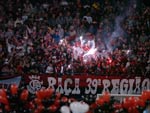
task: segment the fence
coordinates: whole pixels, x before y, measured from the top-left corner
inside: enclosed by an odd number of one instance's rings
[[[140,97],[142,95],[136,94],[110,94],[111,97],[115,97],[113,98],[121,102],[125,99],[123,98],[130,97]],[[97,98],[101,97],[103,94],[97,94]]]

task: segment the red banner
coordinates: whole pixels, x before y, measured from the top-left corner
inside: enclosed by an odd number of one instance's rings
[[[113,94],[139,94],[144,90],[149,90],[150,88],[150,80],[149,78],[139,77],[133,77],[127,78],[119,76],[94,76],[90,75],[86,76],[87,75],[82,75],[66,76],[58,77],[47,75],[25,75],[24,78],[27,85],[28,90],[32,93],[34,93],[38,90],[42,88],[48,88],[46,87],[52,88],[58,92],[59,92],[65,95],[71,95],[90,94],[94,94],[101,93],[105,91],[108,91]]]

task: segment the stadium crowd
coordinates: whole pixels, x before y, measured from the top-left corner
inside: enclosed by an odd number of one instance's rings
[[[103,75],[126,75],[130,76],[134,75],[138,76],[148,76],[150,73],[150,8],[138,0],[135,2],[128,2],[128,0],[89,0],[67,0],[69,1],[61,0],[42,0],[44,1],[36,0],[1,0],[0,3],[0,75],[15,74],[43,73],[54,74],[60,76],[65,74],[72,75],[76,74]],[[106,53],[109,58],[104,57],[98,57],[97,60],[92,59],[90,62],[84,62],[82,58],[74,58],[73,50],[73,46],[77,45],[80,36],[84,36],[88,40],[94,40],[99,53],[102,53],[111,49],[112,50]]]

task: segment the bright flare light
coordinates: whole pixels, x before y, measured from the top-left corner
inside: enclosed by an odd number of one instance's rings
[[[112,63],[112,59],[110,58],[108,58],[108,63],[111,64]]]
[[[85,40],[83,40],[83,36],[80,36],[80,40],[81,46],[82,48],[85,42]]]
[[[126,54],[129,54],[130,52],[130,50],[128,50],[127,49]]]
[[[73,45],[73,50],[74,58],[77,59],[78,57],[82,57],[83,58],[83,62],[87,62],[92,60],[90,59],[95,59],[96,61],[95,53],[97,52],[97,48],[95,46],[95,41],[93,40],[89,40],[87,41],[83,39],[83,36],[81,36],[79,37],[80,41],[80,45],[78,47],[74,46]],[[83,47],[88,46],[89,49],[88,50]]]
[[[82,56],[84,57],[88,55],[94,55],[96,53],[97,49],[98,48],[93,48],[95,49],[91,48],[87,53]]]
[[[59,45],[62,45],[64,43],[64,39],[62,39],[59,41]]]

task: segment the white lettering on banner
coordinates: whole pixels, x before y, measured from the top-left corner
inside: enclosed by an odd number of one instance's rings
[[[68,87],[68,83],[72,84],[73,83],[72,79],[68,78],[67,78],[64,83],[64,85],[65,95],[69,95],[70,94],[72,90],[69,88]]]
[[[119,94],[119,88],[120,90],[119,85],[120,79],[112,79],[112,88],[111,93],[114,94]]]
[[[49,84],[48,88],[50,88],[55,89],[54,85],[56,84],[56,79],[53,77],[48,77],[48,86]]]
[[[92,94],[96,94],[98,85],[98,80],[96,79],[95,78],[92,82],[93,89],[91,91]]]
[[[150,80],[148,79],[144,79],[144,81],[142,83],[142,91],[147,90],[145,89],[150,89]]]
[[[80,92],[79,84],[80,80],[81,79],[77,78],[75,80],[75,87],[73,91],[72,90],[72,94],[80,94],[81,90]]]
[[[141,90],[140,88],[141,78],[140,77],[136,77],[135,80],[135,86],[134,93],[137,94],[135,93],[140,94]]]
[[[66,78],[64,81],[64,83],[63,85],[62,78],[58,78],[58,85],[56,89],[56,92],[59,92],[66,95],[70,95],[71,93],[74,94],[80,94],[79,81],[79,79],[77,78],[74,79],[75,88],[72,90],[72,89],[68,87],[70,83],[71,85],[73,82],[74,81],[70,78]],[[57,83],[56,78],[52,77],[48,77],[49,88],[54,88],[54,90]],[[63,87],[64,85],[64,89]]]
[[[120,94],[127,94],[127,92],[129,85],[127,84],[129,84],[127,79],[122,79],[120,83]]]
[[[88,88],[85,88],[85,94],[91,94],[89,93],[94,94],[96,94],[99,80],[95,79],[92,80],[91,78],[87,78],[86,83],[88,83],[87,87],[88,85]]]
[[[87,78],[86,81],[86,83],[88,83],[87,87],[88,85],[88,88],[85,88],[85,94],[89,94],[91,91],[91,87],[92,79],[91,78]]]
[[[62,78],[58,78],[58,86],[56,90],[56,92],[60,92],[62,95],[64,92],[62,85]],[[55,84],[56,84],[56,83],[55,82]]]
[[[129,79],[129,87],[128,94],[133,94],[133,85],[135,80],[133,79]]]
[[[129,79],[121,79],[117,78],[113,79],[105,78],[107,79],[93,78],[89,78],[91,77],[85,78],[85,83],[81,83],[80,80],[82,78],[65,78],[57,77],[59,78],[53,77],[49,77],[47,78],[48,82],[48,86],[49,88],[53,88],[56,92],[60,92],[61,94],[68,95],[72,94],[77,95],[81,94],[82,93],[87,94],[91,94],[102,93],[106,91],[111,93],[112,94],[139,94],[144,90],[150,89],[150,79],[148,78],[143,79],[139,77],[137,77]],[[27,87],[30,92],[33,93],[38,90],[42,88],[43,88],[43,81],[40,80],[40,76],[35,76],[31,75],[33,76],[29,76],[30,80],[29,84]],[[82,80],[84,80],[83,77]]]
[[[102,82],[103,84],[103,88],[104,86],[102,93],[105,92],[109,92],[109,89],[108,89],[110,86],[110,80],[106,79],[105,78]]]
[[[40,81],[40,76],[32,75],[33,76],[29,76],[29,79],[32,81],[30,81],[28,86],[27,84],[27,88],[30,93],[35,94],[35,92],[41,89],[41,88],[45,88],[41,85],[43,85],[43,81]]]

